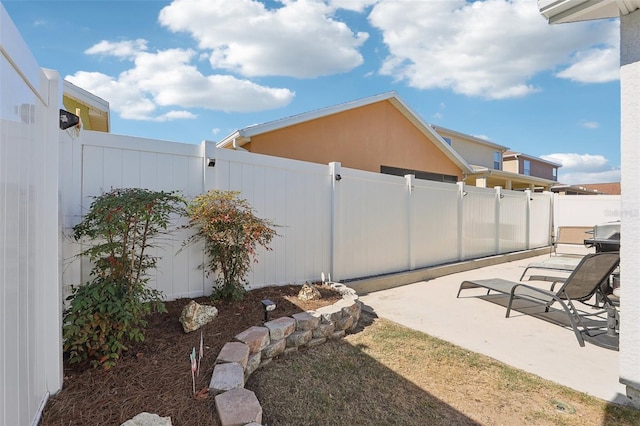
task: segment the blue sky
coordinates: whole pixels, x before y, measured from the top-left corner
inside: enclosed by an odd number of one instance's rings
[[[191,143],[219,139],[241,128],[393,90],[426,122],[486,139],[518,151],[560,163],[559,181],[572,184],[620,181],[619,20],[608,20],[548,26],[533,0],[490,0],[471,2],[460,0],[290,0],[58,1],[3,0],[3,4],[41,66],[59,71],[62,77],[110,102],[113,133]]]

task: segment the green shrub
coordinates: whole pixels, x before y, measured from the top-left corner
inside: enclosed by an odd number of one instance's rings
[[[256,250],[259,245],[270,251],[269,243],[276,236],[275,225],[271,221],[257,217],[248,201],[238,197],[240,192],[212,190],[193,199],[187,207],[187,213],[189,217],[189,226],[196,230],[195,234],[188,239],[185,244],[202,241],[208,258],[203,266],[208,274],[219,273],[214,283],[214,289],[213,298],[238,300],[244,297],[246,282],[246,276],[250,269],[251,261],[257,262]]]
[[[148,287],[147,270],[156,266],[157,258],[146,252],[152,245],[153,239],[167,232],[172,214],[184,214],[185,201],[174,192],[160,192],[134,188],[130,189],[116,189],[95,198],[82,222],[73,228],[75,241],[81,240],[90,246],[79,255],[88,257],[93,263],[90,281],[84,285],[73,288],[69,306],[63,314],[63,329],[64,351],[68,354],[70,363],[81,362],[89,358],[92,365],[109,368],[115,364],[129,342],[143,341],[146,324],[145,316],[154,311],[166,312],[162,299],[162,293]]]

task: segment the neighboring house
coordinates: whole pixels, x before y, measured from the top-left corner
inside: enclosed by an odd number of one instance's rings
[[[551,191],[564,195],[621,195],[621,189],[620,182],[614,182],[612,183],[582,184],[571,185],[565,184],[558,184],[551,187]]]
[[[621,195],[621,186],[620,182],[612,182],[610,183],[605,183],[583,184],[579,186],[581,186],[595,191],[600,194],[611,195]]]
[[[509,172],[521,174],[527,176],[537,177],[557,182],[558,170],[561,166],[560,164],[545,160],[519,152],[507,151],[503,155],[503,170]]]
[[[415,174],[416,178],[448,182],[464,181],[467,185],[487,187],[500,186],[507,189],[541,189],[548,190],[554,181],[533,176],[525,176],[502,171],[502,155],[508,148],[482,139],[440,127],[428,125],[403,102],[394,91],[241,129],[217,143],[218,148],[241,149],[256,153],[324,164],[340,162],[342,166],[362,170],[397,175]]]
[[[65,80],[63,82],[63,105],[67,111],[80,117],[82,129],[105,132],[110,132],[110,108],[108,102]]]
[[[416,178],[456,183],[475,171],[470,165],[426,123],[416,114],[393,91],[354,101],[297,115],[279,120],[240,129],[217,143],[217,147],[245,150],[256,153],[324,164],[340,162],[343,167],[396,175],[415,174]]]
[[[513,190],[549,190],[556,180],[553,176],[557,176],[557,168],[561,166],[535,157],[527,156],[530,162],[537,165],[533,168],[534,173],[528,174],[516,168],[509,168],[510,157],[505,155],[512,153],[506,146],[499,145],[487,140],[437,126],[432,126],[443,138],[450,145],[472,166],[475,172],[466,178],[465,183],[480,187],[494,187],[498,186]],[[556,170],[555,175],[546,172],[543,167],[539,167],[538,164],[553,164]]]
[[[591,189],[581,185],[558,184],[551,187],[549,191],[563,195],[600,195],[601,193],[594,189]]]

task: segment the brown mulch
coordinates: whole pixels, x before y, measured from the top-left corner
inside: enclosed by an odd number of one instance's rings
[[[341,298],[339,294],[324,286],[317,286],[323,296],[320,300],[302,301],[296,297],[301,286],[288,285],[258,289],[248,292],[243,301],[212,301],[206,297],[193,299],[202,304],[212,304],[220,311],[216,319],[199,330],[188,334],[184,332],[178,319],[183,308],[191,299],[182,299],[165,303],[169,313],[150,315],[145,341],[130,347],[116,366],[107,371],[100,368],[94,369],[87,365],[70,365],[65,362],[63,389],[50,398],[43,412],[42,425],[118,425],[144,411],[170,417],[174,426],[187,425],[219,425],[213,397],[206,393],[218,353],[224,344],[233,340],[234,336],[252,326],[263,325],[264,315],[261,300],[268,299],[276,303],[276,309],[268,314],[270,320],[307,310],[311,310],[334,303]],[[200,330],[203,334],[204,352],[196,382],[196,391],[203,391],[204,395],[194,398],[189,356],[193,348],[198,352],[200,344]]]

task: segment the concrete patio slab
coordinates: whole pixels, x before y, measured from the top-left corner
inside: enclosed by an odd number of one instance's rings
[[[510,318],[505,318],[506,308],[501,305],[479,297],[487,293],[481,289],[467,289],[456,299],[456,295],[461,282],[468,279],[502,278],[517,281],[528,264],[549,258],[549,253],[464,271],[406,285],[367,293],[363,291],[360,300],[366,308],[379,316],[485,355],[541,377],[604,400],[627,405],[629,401],[625,394],[625,386],[619,383],[619,371],[618,352],[593,345],[587,341],[582,348],[571,329],[515,311]],[[549,288],[549,282],[527,281],[527,283]],[[580,304],[579,310],[595,312],[590,308]],[[353,283],[362,290],[367,287],[362,283]]]

